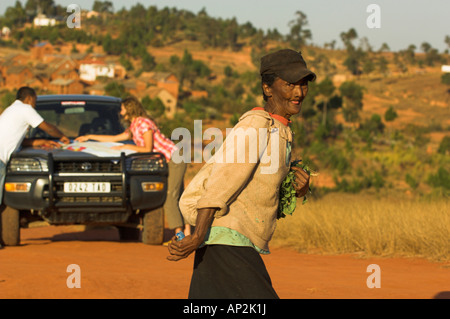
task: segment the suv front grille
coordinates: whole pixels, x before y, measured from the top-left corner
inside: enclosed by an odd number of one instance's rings
[[[48,189],[44,192],[44,197],[51,201],[51,205],[59,208],[68,207],[122,207],[124,202],[125,191],[123,183],[122,161],[113,159],[97,158],[87,158],[85,159],[75,159],[54,160],[53,165],[52,190]],[[110,183],[110,191],[107,193],[98,193],[94,192],[90,193],[66,193],[64,189],[64,184],[68,182],[72,183],[81,182],[105,182]]]
[[[85,160],[81,161],[54,161],[54,169],[55,173],[122,173],[122,166],[120,161],[105,160],[101,161],[97,160]]]

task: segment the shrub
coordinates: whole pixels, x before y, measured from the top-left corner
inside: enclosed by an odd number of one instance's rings
[[[444,84],[450,85],[450,73],[444,73],[441,77],[441,82]]]
[[[413,189],[415,190],[418,187],[419,183],[417,180],[408,173],[407,173],[405,177],[405,180],[408,185]]]
[[[442,188],[448,190],[450,190],[450,172],[448,172],[445,168],[441,166],[436,173],[437,174],[430,174],[428,177],[427,183],[431,186],[435,188]]]
[[[450,136],[445,136],[442,140],[440,144],[437,152],[441,154],[445,154],[450,153]]]
[[[391,105],[385,113],[384,115],[385,121],[390,122],[396,119],[398,116],[392,105]]]

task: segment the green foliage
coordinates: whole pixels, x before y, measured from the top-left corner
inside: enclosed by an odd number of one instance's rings
[[[437,174],[431,174],[428,176],[427,183],[431,186],[435,188],[442,188],[445,190],[450,190],[450,172],[445,169],[445,168],[441,166],[436,173]]]
[[[360,118],[359,112],[363,109],[363,102],[364,88],[358,84],[352,81],[347,81],[342,83],[339,89],[343,98],[344,102],[343,112],[344,118],[347,122],[357,122]]]
[[[297,201],[296,192],[293,183],[295,183],[295,175],[293,170],[291,169],[283,181],[280,187],[279,202],[277,219],[284,218],[288,215],[292,215],[295,210]],[[298,167],[304,169],[309,175],[312,172],[308,165],[302,162],[302,160],[296,160],[291,163],[291,167]],[[306,195],[303,200],[303,204],[305,204],[307,200]],[[311,188],[309,191],[311,192]]]
[[[0,108],[3,112],[3,110],[14,102],[16,98],[16,96],[13,92],[7,91],[3,91],[0,99]]]
[[[419,182],[412,176],[408,173],[405,176],[405,180],[408,185],[414,190],[419,186]]]
[[[444,73],[441,77],[441,83],[448,85],[450,85],[450,73]]]
[[[338,173],[342,175],[348,172],[351,167],[351,163],[349,157],[345,155],[342,149],[338,147],[331,146],[327,144],[320,140],[317,140],[312,143],[307,151],[315,155],[320,158],[322,163],[323,167],[332,169],[338,171]]]
[[[300,11],[296,11],[296,19],[289,22],[290,30],[288,37],[291,47],[299,49],[305,45],[307,40],[311,39],[312,35],[310,30],[305,28],[308,24],[307,17],[304,13]]]
[[[381,117],[377,114],[373,114],[371,118],[362,123],[358,129],[358,134],[363,140],[367,142],[371,141],[374,136],[384,132],[383,131],[385,126],[382,122]]]
[[[382,173],[375,171],[367,176],[362,175],[360,178],[354,177],[350,180],[344,177],[344,178],[339,179],[335,177],[336,190],[349,193],[358,193],[365,189],[375,188],[378,192],[385,184],[385,180]]]
[[[123,84],[120,84],[114,81],[112,82],[111,82],[105,86],[105,94],[111,96],[119,97],[123,99],[124,98],[128,96],[129,94],[126,90]]]
[[[198,60],[194,60],[191,53],[185,48],[182,58],[180,59],[176,56],[170,57],[170,64],[180,81],[180,87],[184,87],[183,86],[184,81],[188,81],[192,86],[196,79],[210,77],[211,71],[206,64],[202,61]]]
[[[161,100],[158,98],[152,99],[147,95],[143,98],[142,98],[141,102],[145,109],[149,112],[151,117],[159,118],[159,117],[163,115],[165,111],[165,107]]]
[[[391,105],[385,113],[384,116],[385,121],[389,122],[393,121],[398,117],[397,113],[394,109],[392,105]]]
[[[205,117],[205,112],[204,108],[200,104],[195,101],[191,100],[186,100],[182,105],[182,107],[191,118],[200,119],[204,119]]]
[[[443,137],[443,138],[441,141],[437,152],[441,154],[445,155],[450,153],[450,136],[446,135],[448,136]]]
[[[126,56],[125,54],[121,54],[119,61],[124,68],[128,71],[130,71],[134,70],[133,64],[131,62]]]
[[[234,113],[230,119],[230,124],[233,128],[239,121],[240,115],[238,113]]]
[[[103,1],[95,0],[92,7],[92,10],[101,13],[113,13],[114,11],[114,7],[112,2],[110,1]]]

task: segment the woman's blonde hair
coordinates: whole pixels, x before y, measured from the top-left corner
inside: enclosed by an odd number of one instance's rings
[[[125,107],[129,122],[130,120],[138,117],[142,117],[149,118],[149,117],[141,102],[135,97],[133,95],[122,100],[122,105]]]

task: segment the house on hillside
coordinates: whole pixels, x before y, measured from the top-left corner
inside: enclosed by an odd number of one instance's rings
[[[4,60],[1,65],[4,67],[9,67],[13,65],[24,65],[28,63],[29,61],[29,57],[23,54],[18,53],[14,53],[6,56],[5,56]]]
[[[450,65],[442,65],[441,67],[441,71],[445,73],[450,73]]]
[[[125,79],[127,76],[127,72],[125,67],[119,64],[114,64],[114,75],[116,79]]]
[[[32,70],[28,66],[18,65],[12,65],[14,66],[6,67],[6,71],[2,72],[4,77],[5,87],[8,89],[18,89],[24,85],[28,81],[34,78]]]
[[[9,40],[11,33],[11,29],[9,27],[5,26],[3,28],[2,26],[0,37],[5,40]]]
[[[177,111],[177,97],[176,97],[170,92],[164,88],[154,87],[156,86],[150,86],[143,94],[148,96],[152,99],[159,98],[164,105],[165,107],[165,112],[166,116],[170,119],[174,117]]]
[[[53,54],[54,50],[54,48],[52,44],[46,41],[44,42],[40,42],[35,45],[30,49],[32,58],[36,60],[42,60],[45,55],[49,55]]]
[[[50,63],[40,63],[36,64],[33,70],[34,77],[38,78],[42,83],[42,90],[50,90],[50,82],[51,82],[57,79],[79,81],[79,76],[76,68],[77,65],[71,58],[67,57],[59,57],[53,56],[53,57]]]
[[[151,85],[153,85],[159,88],[164,88],[170,93],[178,100],[178,95],[180,83],[177,77],[173,73],[167,72],[143,72],[140,77],[141,79],[147,81]]]
[[[46,14],[38,13],[36,17],[35,17],[33,21],[33,25],[36,27],[50,26],[54,26],[58,23],[57,22],[56,18],[50,18],[45,15]]]
[[[107,64],[106,62],[99,60],[86,60],[80,62],[79,74],[81,80],[92,83],[96,81],[97,77],[103,77],[114,78],[115,71],[114,64]]]
[[[121,82],[129,93],[138,97],[142,97],[142,95],[143,91],[147,88],[147,84],[146,82],[139,79],[135,79],[131,80],[126,80]]]
[[[190,98],[196,99],[207,98],[208,98],[208,92],[204,90],[192,90],[188,92]]]
[[[106,93],[105,88],[105,84],[103,83],[99,83],[88,87],[86,90],[86,93],[90,95],[105,95]]]
[[[49,90],[56,94],[82,94],[84,89],[84,86],[80,81],[71,79],[63,79],[59,78],[54,80],[49,83]]]

